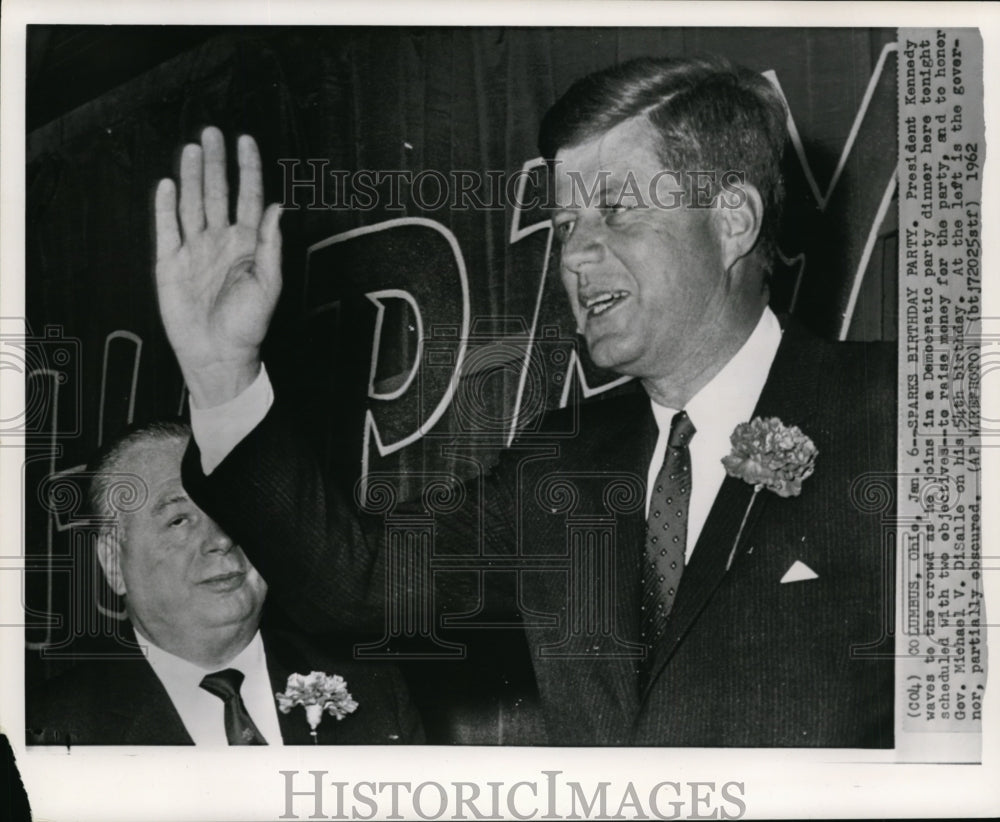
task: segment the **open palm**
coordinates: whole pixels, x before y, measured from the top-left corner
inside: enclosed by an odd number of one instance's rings
[[[186,145],[181,155],[179,208],[176,187],[171,179],[161,180],[156,193],[156,279],[161,317],[191,394],[198,406],[218,405],[239,393],[255,376],[260,364],[260,350],[281,289],[281,239],[278,224],[280,208],[274,203],[264,211],[260,157],[255,141],[245,134],[238,141],[239,181],[235,222],[230,222],[224,138],[219,130],[211,126],[202,132],[202,143]]]

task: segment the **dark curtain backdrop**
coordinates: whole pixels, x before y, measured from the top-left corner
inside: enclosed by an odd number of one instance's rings
[[[390,473],[404,496],[420,490],[418,472],[449,471],[465,477],[493,459],[516,421],[528,430],[544,409],[596,394],[613,379],[583,362],[584,383],[572,370],[573,328],[548,252],[548,233],[540,209],[420,208],[405,184],[394,209],[383,194],[370,209],[314,207],[308,186],[289,187],[289,181],[327,172],[325,200],[335,200],[334,173],[367,170],[514,173],[535,156],[540,116],[576,77],[634,56],[716,52],[775,77],[788,101],[796,146],[786,162],[788,200],[772,302],[830,338],[895,339],[896,232],[894,203],[878,217],[895,169],[895,58],[893,30],[808,29],[255,28],[227,29],[27,134],[27,322],[43,367],[28,375],[32,418],[26,481],[27,553],[37,564],[27,588],[32,608],[29,675],[42,676],[59,667],[63,656],[100,632],[92,601],[105,602],[94,568],[82,588],[58,570],[88,562],[78,495],[52,491],[125,423],[184,412],[183,384],[158,320],[152,281],[152,194],[157,178],[175,174],[179,148],[211,123],[224,129],[231,153],[237,133],[252,133],[261,147],[268,200],[284,200],[284,293],[265,351],[275,383],[322,421],[317,444],[350,484],[363,472]],[[444,736],[464,741],[530,741],[530,731],[511,720],[505,698],[491,697],[463,719],[441,718]],[[38,111],[30,74],[44,64],[45,26],[29,30],[28,111]],[[107,49],[134,47],[149,30],[123,29],[103,35]],[[45,628],[43,611],[71,616]],[[52,369],[54,346],[64,347],[69,357]],[[65,374],[58,394],[45,367]],[[861,284],[852,300],[855,275],[867,255]],[[453,396],[448,393],[456,369],[461,379]],[[490,669],[493,686],[508,673]],[[427,182],[423,200],[433,199],[434,184]],[[402,218],[428,221],[379,225]]]

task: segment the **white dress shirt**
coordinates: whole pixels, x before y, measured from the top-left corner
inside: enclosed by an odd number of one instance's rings
[[[206,669],[159,648],[136,630],[138,641],[147,648],[147,660],[164,686],[188,733],[196,745],[228,746],[224,718],[224,701],[199,686],[205,674],[229,668],[241,671],[245,678],[240,690],[246,709],[269,745],[283,745],[278,719],[276,701],[268,674],[262,639],[259,630],[248,645],[232,660],[226,664]]]
[[[688,403],[685,409],[696,430],[691,442],[692,481],[687,534],[686,561],[689,559],[726,474],[721,459],[731,451],[730,436],[737,423],[749,421],[766,379],[781,339],[781,327],[770,308],[765,308],[753,332],[729,362]],[[210,473],[241,440],[263,419],[273,402],[273,389],[263,365],[257,379],[238,396],[225,404],[208,409],[199,409],[190,403],[193,434],[200,449],[203,472]],[[648,469],[647,488],[652,488],[663,461],[672,418],[677,411],[651,401],[660,434]],[[647,492],[646,511],[648,516],[649,497]]]
[[[730,436],[737,424],[749,421],[760,395],[781,339],[781,327],[770,308],[766,308],[753,332],[734,356],[687,404],[685,409],[696,430],[689,447],[692,474],[691,495],[689,505],[685,562],[689,560],[726,474],[721,459],[731,452]],[[658,440],[648,469],[646,489],[652,489],[663,462],[673,416],[681,409],[671,409],[650,400],[659,431]],[[650,501],[647,491],[645,511],[648,517]]]
[[[200,409],[189,399],[192,432],[201,454],[202,471],[207,475],[211,473],[240,441],[245,437],[262,421],[273,403],[273,389],[263,363],[261,369],[253,383],[233,399],[223,404],[206,409]]]

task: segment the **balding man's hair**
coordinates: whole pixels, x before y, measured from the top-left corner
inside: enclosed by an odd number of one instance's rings
[[[101,524],[102,532],[107,533],[112,529],[121,510],[135,510],[137,501],[147,492],[136,484],[141,481],[126,467],[132,452],[139,447],[156,442],[173,442],[186,443],[192,434],[188,425],[175,421],[156,421],[129,429],[102,449],[90,464],[89,502],[92,512]]]
[[[754,186],[761,196],[764,211],[759,239],[753,252],[767,271],[773,263],[784,195],[780,166],[787,138],[785,104],[776,89],[758,73],[716,56],[681,58],[641,58],[591,74],[575,82],[547,112],[541,124],[539,143],[544,159],[552,161],[559,150],[576,147],[637,116],[645,116],[659,136],[658,155],[665,169],[686,172],[704,171],[715,174],[717,184],[712,194],[717,195],[723,174],[733,171],[743,173],[745,182]]]

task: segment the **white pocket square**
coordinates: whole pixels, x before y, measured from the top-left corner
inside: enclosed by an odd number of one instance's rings
[[[800,561],[796,560],[780,580],[781,584],[809,580],[818,578],[816,572]]]

